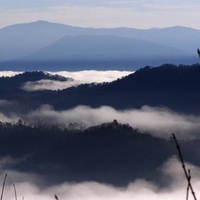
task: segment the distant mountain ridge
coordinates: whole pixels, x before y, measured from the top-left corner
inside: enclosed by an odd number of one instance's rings
[[[200,42],[200,30],[184,27],[175,27],[151,29],[146,30],[130,28],[102,28],[98,29],[92,28],[84,28],[71,26],[43,21],[37,21],[25,24],[17,24],[0,29],[0,67],[9,65],[10,64],[4,61],[15,61],[14,65],[23,65],[24,61],[23,58],[27,58],[33,56],[34,59],[32,61],[36,62],[41,59],[36,56],[37,52],[39,54],[50,48],[51,48],[56,46],[60,49],[54,54],[54,59],[58,61],[60,59],[64,57],[68,58],[68,54],[73,52],[73,48],[70,46],[68,50],[66,45],[63,49],[69,51],[66,55],[62,52],[62,47],[58,47],[58,45],[61,41],[65,41],[71,37],[75,37],[91,36],[91,43],[93,37],[108,37],[119,38],[116,42],[121,43],[122,46],[125,45],[121,42],[126,39],[139,40],[147,43],[145,44],[134,44],[134,49],[136,53],[138,49],[138,55],[136,59],[133,55],[132,59],[137,66],[136,60],[142,62],[142,66],[148,65],[149,63],[153,65],[161,64],[170,61],[163,59],[157,63],[154,61],[151,62],[152,58],[145,62],[140,58],[143,56],[140,50],[142,45],[145,50],[149,49],[149,55],[156,51],[161,53],[160,48],[162,46],[163,51],[167,52],[170,57],[171,53],[176,58],[177,62],[172,59],[172,62],[178,64],[191,64],[197,62],[199,58],[196,58],[196,50],[199,46]],[[123,57],[122,61],[128,58],[120,52],[120,48],[114,48],[115,46],[113,43],[113,50],[111,47],[111,50],[119,51],[117,57]],[[45,53],[43,60],[47,61],[52,60],[52,57]],[[101,60],[102,52],[96,56],[97,60]],[[82,62],[81,57],[77,57],[79,64]],[[79,44],[77,40],[76,43],[71,44],[73,47]],[[150,43],[155,45],[150,50],[149,47]],[[108,42],[103,49],[108,50]],[[86,51],[88,47],[87,46],[82,50]],[[124,51],[133,51],[128,48]],[[81,44],[77,48],[82,49]],[[55,63],[55,66],[60,64]],[[133,54],[129,52],[130,56]],[[51,51],[55,51],[53,48]],[[71,48],[72,52],[69,52]],[[173,51],[176,49],[177,52]]]
[[[117,37],[118,36],[99,36],[86,35],[82,36],[66,36],[51,45],[40,50],[25,58],[25,60],[60,60],[110,60],[115,59],[122,60],[129,59],[127,60],[138,59],[152,59],[171,58],[180,57],[184,55],[187,56],[188,54],[182,51],[175,48],[147,41],[137,39]]]

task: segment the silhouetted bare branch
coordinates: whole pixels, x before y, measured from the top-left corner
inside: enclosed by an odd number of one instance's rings
[[[4,199],[3,198],[4,189],[7,177],[7,173],[4,178],[2,189],[1,196],[0,200]]]
[[[197,200],[196,196],[194,191],[190,180],[191,180],[190,172],[187,172],[183,158],[180,148],[180,147],[176,138],[175,134],[174,133],[172,134],[174,141],[175,141],[179,156],[180,160],[181,161],[183,170],[188,183],[188,186],[191,191],[192,194],[194,198],[194,200]]]

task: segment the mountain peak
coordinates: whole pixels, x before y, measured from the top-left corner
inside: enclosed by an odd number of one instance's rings
[[[36,21],[30,22],[30,24],[35,23],[42,24],[46,23],[45,24],[47,23],[50,24],[51,22],[43,20],[38,20]]]

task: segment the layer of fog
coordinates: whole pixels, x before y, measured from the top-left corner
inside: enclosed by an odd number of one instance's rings
[[[66,71],[54,72],[47,72],[50,74],[55,75],[59,75],[64,77],[74,79],[72,80],[62,82],[60,81],[45,80],[41,80],[33,82],[26,82],[22,88],[27,91],[46,90],[60,90],[74,86],[77,86],[81,84],[92,83],[96,83],[111,82],[119,78],[121,78],[130,74],[134,72],[126,71],[115,71],[117,70],[109,71],[100,71],[91,70],[87,71],[69,72]]]
[[[56,194],[59,199],[72,200],[78,200],[76,199],[85,200],[91,199],[100,200],[133,200],[131,199],[140,200],[158,200],[185,199],[187,184],[181,165],[177,158],[173,157],[164,163],[163,166],[156,170],[160,171],[163,182],[168,182],[170,179],[170,183],[165,187],[161,187],[155,183],[144,180],[143,179],[135,180],[126,187],[115,187],[111,185],[97,183],[97,182],[68,183],[67,182],[57,185],[43,187],[43,182],[42,177],[34,174],[21,173],[16,171],[12,171],[0,170],[0,179],[3,183],[3,179],[6,172],[8,175],[3,198],[9,200],[14,199],[14,194],[13,183],[16,187],[18,200],[23,198],[31,200],[39,199],[38,200],[54,199],[54,194]],[[194,189],[197,197],[200,196],[200,177],[199,168],[191,165],[187,163],[187,167],[191,169],[192,183]]]
[[[19,118],[31,125],[34,124],[40,124],[50,126],[54,125],[58,125],[64,127],[68,127],[70,123],[75,123],[80,125],[85,128],[102,124],[102,123],[111,122],[115,119],[120,123],[124,124],[128,124],[134,128],[138,129],[142,132],[148,132],[157,137],[164,138],[169,138],[173,132],[180,138],[185,139],[189,139],[200,138],[200,116],[188,115],[180,114],[166,108],[144,106],[140,109],[121,110],[117,110],[111,107],[105,106],[98,108],[92,108],[85,106],[79,106],[72,109],[60,111],[55,110],[52,106],[48,105],[44,105],[39,108],[33,111],[26,114],[18,114],[11,112],[0,112],[0,121],[5,122],[17,122]]]
[[[110,82],[117,79],[130,74],[134,72],[128,71],[122,71],[112,70],[104,71],[88,70],[84,70],[86,71],[70,72],[66,71],[54,72],[47,72],[54,75],[56,75],[56,74],[67,78],[68,77],[69,77],[75,80],[79,81],[83,83],[90,83],[94,82],[99,83],[106,82]]]
[[[73,80],[65,81],[61,81],[45,80],[41,80],[37,81],[31,82],[26,82],[22,87],[23,90],[27,91],[31,91],[46,90],[61,90],[75,86],[77,86],[81,84],[81,82],[79,81]]]
[[[0,71],[0,77],[12,77],[19,74],[22,74],[24,72],[12,71]]]
[[[118,122],[131,125],[133,128],[137,128],[143,132],[151,132],[155,137],[169,138],[174,131],[177,134],[179,138],[191,139],[197,136],[196,133],[199,133],[200,127],[200,116],[182,115],[174,112],[166,108],[155,108],[147,106],[144,106],[140,109],[121,110],[121,111],[115,109],[107,106],[103,106],[99,108],[94,109],[86,106],[79,106],[73,109],[66,110],[62,111],[56,111],[50,105],[45,105],[35,111],[30,113],[26,116],[25,120],[33,124],[41,122],[48,125],[56,124],[67,125],[75,122],[81,124],[83,124],[87,127],[98,125],[107,122],[112,122],[115,118]]]
[[[3,107],[12,105],[14,102],[13,101],[1,100],[0,98],[0,107]]]
[[[133,73],[134,72],[128,71],[119,71],[115,70],[105,71],[90,70],[87,70],[83,71],[78,71],[74,72],[64,71],[51,72],[49,71],[44,73],[47,73],[51,75],[59,75],[64,77],[73,79],[74,80],[64,81],[43,80],[42,80],[31,82],[32,81],[25,83],[22,87],[23,89],[27,91],[46,90],[60,90],[74,86],[77,86],[81,84],[92,83],[96,83],[111,82],[118,79]],[[0,77],[12,77],[16,75],[24,73],[25,72],[11,71],[0,71]]]

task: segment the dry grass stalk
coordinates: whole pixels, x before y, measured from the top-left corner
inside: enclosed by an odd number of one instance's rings
[[[55,194],[54,196],[56,200],[59,200],[57,195]]]
[[[3,198],[4,189],[7,177],[7,173],[4,178],[3,185],[2,189],[1,196],[0,200],[4,199]]]
[[[17,200],[17,194],[15,184],[13,184],[15,196],[15,200]]]

